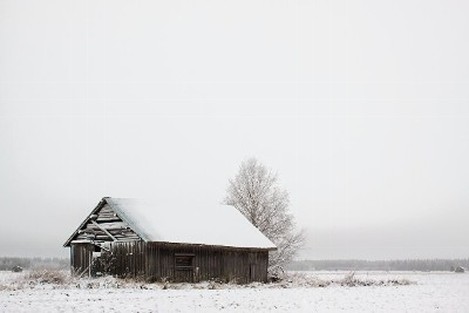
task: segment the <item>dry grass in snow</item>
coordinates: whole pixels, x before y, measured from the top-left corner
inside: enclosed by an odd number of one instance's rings
[[[146,289],[172,289],[176,290],[187,289],[209,289],[207,290],[220,289],[267,288],[316,288],[332,286],[345,286],[349,287],[370,286],[394,286],[407,285],[415,283],[409,280],[401,278],[383,279],[377,279],[357,277],[354,272],[348,273],[340,278],[320,278],[316,276],[298,272],[287,273],[283,279],[278,282],[272,283],[264,283],[256,282],[248,284],[222,283],[215,280],[196,283],[173,283],[167,282],[151,283],[141,282],[131,279],[121,279],[108,276],[97,278],[78,278],[72,277],[67,271],[49,270],[35,270],[29,272],[17,273],[15,278],[10,280],[6,283],[0,282],[0,290],[15,290],[40,288],[63,289],[105,289],[109,288],[116,289],[123,288]]]
[[[146,283],[107,277],[96,279],[73,279],[65,272],[14,273],[8,272],[0,272],[0,312],[92,312],[198,312],[202,313],[227,312],[313,312],[317,313],[346,312],[359,313],[366,312],[438,312],[465,313],[469,312],[469,275],[450,273],[418,273],[356,272],[356,274],[337,272],[289,273],[282,282],[271,284],[250,284],[246,285],[222,284],[213,281],[196,284]]]

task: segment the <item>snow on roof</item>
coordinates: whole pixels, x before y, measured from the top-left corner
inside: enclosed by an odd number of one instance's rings
[[[140,199],[114,198],[107,197],[103,198],[119,216],[145,241],[198,244],[235,247],[250,248],[273,249],[277,247],[255,227],[234,207],[225,205],[220,205],[212,207],[184,206],[177,202],[168,204],[154,204]]]

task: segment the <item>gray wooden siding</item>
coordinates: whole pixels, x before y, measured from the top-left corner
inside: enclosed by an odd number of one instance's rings
[[[113,275],[120,277],[129,277],[142,278],[152,281],[168,280],[178,282],[195,282],[214,279],[218,279],[227,282],[232,281],[240,283],[247,283],[253,281],[267,281],[268,252],[264,250],[234,248],[162,243],[146,243],[140,240],[129,242],[113,242],[110,246],[110,252],[102,251],[103,254],[112,252],[113,260]],[[87,275],[88,267],[96,246],[92,244],[80,243],[72,243],[71,248],[72,271],[78,274],[83,272]],[[178,267],[178,257],[180,263]]]
[[[145,250],[147,246],[145,242],[141,241],[135,241],[133,242],[114,242],[111,246],[111,250],[115,258],[115,275],[119,277],[132,277],[145,278],[146,261],[146,257]]]
[[[71,268],[72,274],[77,276],[88,275],[90,271],[90,264],[92,256],[92,252],[94,251],[94,245],[85,243],[81,243],[79,244],[75,244],[71,245],[70,253],[71,255]]]
[[[146,276],[150,278],[157,279],[165,278],[174,281],[192,281],[194,282],[213,279],[220,279],[224,281],[235,281],[239,283],[245,283],[253,281],[267,281],[268,252],[264,250],[215,247],[196,245],[168,244],[160,243],[148,243],[146,251]],[[178,256],[193,256],[192,270],[185,269],[180,270],[176,267],[175,258]]]

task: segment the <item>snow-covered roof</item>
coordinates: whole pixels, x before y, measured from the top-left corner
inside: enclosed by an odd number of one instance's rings
[[[177,202],[169,203],[155,203],[137,199],[104,197],[103,199],[131,229],[139,235],[144,241],[195,244],[247,248],[273,249],[277,247],[255,227],[234,207],[226,205],[216,205],[212,207],[200,206],[184,206]]]

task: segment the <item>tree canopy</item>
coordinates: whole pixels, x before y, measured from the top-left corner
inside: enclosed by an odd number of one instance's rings
[[[281,188],[278,182],[278,175],[267,168],[255,158],[251,158],[242,162],[238,172],[235,177],[229,180],[226,197],[224,202],[235,207],[256,227],[279,248],[269,256],[269,266],[283,266],[290,262],[303,243],[304,237],[302,232],[296,230],[294,218],[290,213],[288,209],[289,203],[289,196],[287,191]]]

